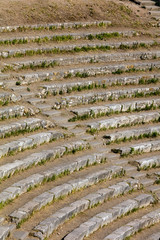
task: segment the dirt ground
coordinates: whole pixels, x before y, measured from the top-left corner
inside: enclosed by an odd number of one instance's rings
[[[144,27],[150,25],[150,19],[147,14],[146,10],[140,9],[138,5],[132,3],[128,0],[115,0],[113,1],[107,0],[47,0],[10,0],[0,0],[0,26],[11,25],[18,25],[39,23],[60,22],[74,21],[101,20],[111,20],[114,25],[123,26],[141,27],[142,23]]]

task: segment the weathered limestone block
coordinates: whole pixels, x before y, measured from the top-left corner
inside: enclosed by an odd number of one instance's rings
[[[0,226],[0,239],[5,240],[9,235],[10,230],[9,226]]]
[[[126,213],[131,211],[132,209],[137,208],[138,208],[138,204],[136,200],[132,199],[129,199],[119,204],[112,208],[114,209],[112,210],[117,209],[119,210],[119,216],[125,215]]]
[[[65,237],[65,240],[69,240],[72,239],[77,240],[81,240],[85,237],[86,233],[85,229],[87,228],[84,226],[82,227],[84,228],[78,228],[73,231]]]
[[[97,193],[94,193],[90,194],[84,197],[84,199],[89,201],[89,207],[91,207],[104,201],[103,200],[103,199],[101,195]]]
[[[82,104],[87,104],[92,103],[96,101],[105,101],[111,99],[109,98],[117,100],[120,98],[124,97],[131,98],[135,96],[136,96],[137,93],[143,93],[144,95],[151,94],[155,93],[155,92],[159,91],[159,87],[155,87],[151,88],[144,87],[142,88],[134,88],[126,90],[119,90],[103,91],[95,93],[87,93],[82,95],[82,94],[73,95],[62,97],[61,101],[56,103],[58,107],[58,105],[61,107],[74,106]],[[109,106],[108,105],[109,109],[108,110],[102,107],[101,108],[97,107],[96,108],[95,114],[100,113],[102,110],[104,113],[107,112],[110,108],[110,112],[118,112],[122,110],[126,106],[119,104],[120,105],[116,104],[115,107],[113,104]],[[137,108],[136,103],[134,105],[128,104],[126,111],[129,109],[131,110],[131,107],[135,109]],[[146,106],[148,102],[144,102],[144,100],[139,107],[141,108],[139,109],[145,109]],[[94,107],[90,109],[90,112],[94,112]]]
[[[105,238],[103,239],[106,240],[122,240],[129,236],[133,233],[133,230],[131,226],[123,226],[121,227],[117,230],[116,230]]]
[[[158,120],[159,118],[159,113],[157,112],[152,112],[148,113],[144,113],[140,115],[141,114],[132,114],[128,116],[123,116],[106,119],[107,120],[93,122],[89,124],[87,122],[87,126],[94,129],[99,130],[103,129],[104,127],[105,129],[112,128],[116,128],[124,126],[129,124],[130,125],[134,125],[136,124],[148,122]]]
[[[102,218],[100,218],[96,216],[90,219],[86,222],[80,225],[82,226],[80,226],[83,230],[83,225],[84,227],[87,226],[87,231],[85,235],[87,237],[97,230],[98,230],[101,225],[102,225],[102,220],[103,222]]]
[[[113,220],[113,218],[112,213],[104,212],[102,212],[96,215],[97,218],[101,218],[102,220],[101,227],[103,227],[103,226],[108,224],[112,222]]]
[[[155,166],[159,166],[160,164],[160,158],[158,156],[154,156],[150,158],[145,158],[133,161],[132,164],[137,166],[139,170],[140,169],[145,169],[149,167],[151,168],[151,167]]]
[[[7,202],[7,200],[10,200],[12,196],[12,194],[8,192],[4,191],[0,193],[0,202],[3,203]]]
[[[157,127],[153,127],[145,128],[147,127],[135,129],[122,131],[117,131],[113,133],[106,135],[104,135],[104,138],[107,139],[107,143],[116,141],[120,141],[124,139],[137,138],[142,135],[146,134],[150,135],[154,133],[160,134],[160,128],[158,125]]]
[[[81,199],[79,200],[78,200],[70,204],[71,207],[75,207],[76,211],[76,213],[81,212],[87,209],[88,209],[89,205],[90,204],[88,199]]]
[[[9,193],[10,197],[8,198],[12,199],[19,195],[21,192],[20,188],[16,186],[13,186],[13,185],[9,187],[4,190],[5,193]]]
[[[44,175],[39,174],[35,174],[30,176],[29,177],[18,182],[13,184],[12,186],[17,187],[19,187],[21,189],[21,193],[26,192],[28,188],[35,186],[37,184],[41,183],[44,177],[42,176]]]
[[[58,186],[55,187],[48,191],[49,193],[53,194],[54,198],[57,199],[62,196],[67,195],[73,190],[73,188],[70,184],[66,183],[65,184]]]
[[[160,220],[160,209],[158,209],[156,210],[151,212],[142,217],[142,218],[146,219],[145,218],[149,219],[148,218],[152,219],[151,220],[150,225],[151,223],[151,225],[159,222]]]
[[[149,204],[154,202],[154,197],[153,199],[152,195],[148,194],[141,194],[141,195],[135,198],[134,198],[138,203],[138,208],[142,208],[140,207],[145,206],[149,205]]]
[[[131,188],[136,189],[140,189],[141,185],[142,184],[138,181],[140,180],[130,178],[126,180],[123,181],[126,182],[127,182]]]
[[[43,206],[48,205],[46,204],[52,202],[53,198],[54,198],[53,194],[52,194],[48,192],[45,192],[40,195],[34,198],[34,202],[36,202],[40,205],[38,205],[39,209]]]
[[[105,188],[107,189],[102,189],[97,192],[97,193],[101,195],[101,197],[103,200],[107,200],[113,197],[114,193],[114,189],[112,188]]]
[[[126,147],[122,147],[113,149],[111,150],[115,153],[119,153],[123,156],[124,155],[132,154],[136,154],[144,152],[144,153],[157,151],[159,150],[159,145],[160,147],[159,142],[160,142],[159,140],[155,141],[152,140],[152,141],[142,143],[137,145],[137,144]]]
[[[88,186],[88,185],[90,182],[88,178],[86,179],[79,179],[81,178],[78,179],[70,180],[68,183],[71,185],[73,190],[79,189],[83,187]]]

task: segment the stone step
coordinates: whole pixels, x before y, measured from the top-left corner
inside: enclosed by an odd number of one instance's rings
[[[0,109],[0,119],[2,120],[11,118],[15,118],[25,116],[30,116],[35,115],[35,113],[33,109],[31,108],[26,107],[21,105],[14,105],[16,106],[8,107],[4,107]]]
[[[108,118],[104,120],[99,121],[95,121],[85,124],[89,127],[88,131],[91,132],[96,131],[109,129],[113,128],[117,128],[125,126],[130,126],[138,124],[147,123],[157,121],[159,121],[159,112],[145,112],[147,113],[131,114],[126,116],[122,116],[110,118]]]
[[[40,24],[28,25],[10,26],[8,26],[0,27],[0,32],[9,32],[20,31],[20,32],[28,30],[40,31],[43,30],[50,30],[52,31],[58,29],[62,29],[67,28],[65,29],[72,28],[76,28],[96,26],[106,26],[111,25],[111,22],[109,21],[104,20],[102,21],[85,21],[87,22],[82,21],[78,22],[74,22],[54,23]]]
[[[3,224],[5,225],[0,225],[0,239],[4,240],[8,237],[9,237],[11,233],[16,227],[16,225],[15,224],[11,224],[7,225],[9,224]]]
[[[119,228],[113,232],[109,235],[104,238],[104,240],[108,240],[121,239],[123,240],[130,237],[135,234],[139,231],[144,230],[142,229],[148,228],[155,224],[160,222],[160,209],[158,209],[156,210],[151,212],[145,215],[141,218],[138,218],[134,220]]]
[[[34,106],[36,106],[40,104],[45,104],[46,102],[46,100],[45,99],[37,98],[33,97],[35,98],[29,98],[29,95],[26,100],[27,100],[27,102]],[[34,94],[35,96],[35,91]]]
[[[135,171],[137,172],[133,171],[134,172],[130,173],[130,177],[134,179],[136,179],[142,182],[146,177],[146,173],[144,172],[139,172]]]
[[[150,2],[152,6],[153,5],[155,4],[155,1],[153,0],[154,1],[150,0],[131,0],[131,1],[136,3],[137,4],[141,5],[142,7],[143,3],[146,4],[144,3],[148,4],[146,3],[150,4]]]
[[[63,81],[63,83],[56,83],[41,85],[39,91],[38,96],[40,97],[44,97],[48,95],[49,94],[57,95],[58,94],[63,95],[61,94],[70,93],[76,91],[89,90],[99,88],[105,88],[111,86],[131,85],[142,84],[147,84],[159,82],[160,78],[160,74],[157,73],[155,74],[148,73],[146,76],[146,74],[142,74],[134,75],[130,73],[129,76],[120,76],[110,77],[108,78],[104,77],[92,78],[88,80],[69,82],[68,80],[67,82]]]
[[[17,140],[11,141],[8,143],[0,145],[0,158],[4,157],[5,156],[14,154],[18,152],[23,151],[26,149],[35,147],[45,143],[52,142],[50,141],[56,140],[60,138],[64,138],[64,134],[60,132],[54,131],[50,131],[46,132],[43,132],[28,136]]]
[[[13,66],[9,74],[0,73],[0,82],[2,101],[1,105],[8,105],[0,108],[0,119],[21,116],[28,117],[39,112],[48,117],[59,130],[53,131],[43,129],[37,134],[28,134],[25,138],[11,137],[7,143],[7,139],[2,140],[0,148],[0,157],[7,156],[0,164],[0,179],[2,183],[0,195],[0,208],[7,207],[1,210],[1,215],[5,216],[5,222],[0,222],[0,238],[32,240],[37,238],[33,238],[29,233],[36,233],[38,238],[48,237],[45,231],[49,233],[70,217],[83,211],[86,202],[87,207],[91,207],[108,199],[109,189],[113,189],[113,197],[132,191],[134,187],[133,184],[143,185],[143,193],[149,193],[155,195],[157,202],[160,192],[158,188],[159,179],[158,175],[151,176],[154,172],[152,168],[147,172],[138,170],[158,167],[159,160],[154,151],[159,150],[159,136],[157,141],[146,141],[136,144],[129,144],[142,150],[148,148],[153,152],[140,159],[139,157],[121,158],[118,154],[110,153],[112,147],[106,147],[101,132],[95,135],[96,131],[122,127],[126,126],[131,130],[116,132],[104,133],[114,141],[132,137],[137,138],[141,135],[153,137],[158,135],[160,131],[159,125],[152,127],[151,125],[134,128],[129,127],[136,124],[151,123],[159,122],[160,117],[158,109],[160,102],[158,98],[159,93],[160,65],[159,59],[160,55],[159,46],[159,36],[158,29],[154,29],[150,36],[131,30],[118,31],[105,28],[88,29],[51,32],[55,26],[46,26],[19,27],[15,28],[16,33],[2,33],[0,38],[12,40],[0,47],[1,60],[8,66]],[[135,209],[132,203],[138,201],[132,199],[124,202],[115,207],[112,215],[108,211],[93,217],[85,226],[85,231],[91,233],[108,220],[111,215],[119,217]],[[93,95],[98,98],[111,100],[115,98],[119,101],[114,104],[100,104],[94,107],[87,105],[83,108],[72,109],[60,110],[57,103],[57,110],[52,108],[55,102],[59,103],[66,98],[77,98],[77,106],[81,101],[78,97],[90,97]],[[103,185],[104,188],[95,193],[90,194],[90,188],[86,189],[85,200],[81,198],[76,201],[75,196],[71,196],[68,200],[55,203],[53,199],[58,200],[64,196],[87,187],[92,186],[91,192],[95,190],[93,184],[116,177],[132,177],[132,184],[124,182],[105,188],[105,181]],[[21,119],[1,122],[0,137],[18,131],[28,130],[31,117],[22,122]],[[74,115],[82,116],[86,114],[92,117],[94,110],[94,115],[104,117],[98,120],[76,123],[67,122],[69,118]],[[14,228],[8,232],[6,236],[1,236],[1,227],[7,223],[13,223]],[[120,98],[124,97],[124,93],[129,97],[142,97],[138,100],[120,102]],[[56,206],[56,210],[48,211],[54,208],[40,209],[53,202]],[[72,154],[82,150],[87,150],[79,155],[63,158],[66,154]],[[20,153],[18,158],[11,155],[38,146],[37,149],[28,150],[24,154]],[[54,222],[54,218],[48,218],[59,211],[63,215],[56,215],[59,222]],[[106,115],[113,113],[126,113],[112,118]],[[141,206],[147,205],[147,201],[143,198],[138,200]],[[98,164],[80,172],[72,174],[75,170],[80,171],[80,169],[96,164]],[[91,90],[89,95],[87,91],[76,95],[74,91]],[[19,106],[12,103],[16,97],[20,102]],[[48,143],[59,138],[65,138],[57,143]],[[42,67],[55,67],[51,70],[43,69],[35,70]],[[10,206],[10,201],[21,195],[23,195],[16,200]],[[69,27],[81,28],[87,26],[73,25]],[[27,220],[34,212],[37,211],[33,219]],[[130,112],[136,110],[145,112],[136,114]],[[57,28],[68,28],[69,26],[57,25]],[[77,53],[86,50],[98,50],[84,53]],[[38,223],[38,217],[41,210],[43,214]],[[77,136],[70,140],[67,134]],[[134,151],[131,146],[122,144],[121,146],[130,147],[130,151]],[[127,87],[136,83],[138,87]],[[69,129],[66,133],[59,129]],[[28,171],[27,167],[36,166]],[[80,231],[82,236],[84,231],[83,227]],[[91,134],[85,133],[87,128]],[[55,43],[59,38],[62,42]],[[10,56],[15,58],[2,59]],[[108,77],[103,74],[113,74]],[[35,126],[41,123],[35,121]],[[24,229],[19,226],[24,223]],[[26,129],[25,121],[29,124]],[[107,54],[106,50],[113,50]],[[25,171],[25,175],[18,171]],[[2,32],[8,31],[6,27]],[[62,40],[67,40],[66,45]],[[55,66],[57,61],[60,66]],[[34,69],[29,69],[32,64]],[[39,187],[35,192],[34,187]],[[94,214],[94,209],[89,213]],[[72,235],[67,239],[72,240]],[[100,22],[100,26],[106,25]],[[43,40],[47,41],[43,46]],[[124,85],[123,89],[118,85]],[[151,99],[150,95],[156,95]],[[105,160],[109,161],[101,165]],[[64,175],[70,175],[61,179]],[[56,183],[50,183],[57,179]],[[139,193],[133,193],[136,197]],[[121,203],[121,199],[115,201]],[[76,231],[76,237],[80,234]],[[105,89],[109,86],[114,88]],[[69,206],[67,201],[72,202]],[[102,205],[101,211],[105,210]],[[29,104],[33,105],[31,110]],[[20,227],[19,231],[14,229]],[[71,55],[75,50],[76,54]],[[79,41],[69,41],[78,39]],[[97,215],[98,207],[95,211]],[[37,121],[41,120],[38,116]],[[107,117],[103,116],[104,112]],[[55,96],[67,94],[63,96]]]
[[[99,38],[99,36],[102,38],[106,39],[112,37],[130,37],[138,35],[139,34],[135,31],[129,31],[131,30],[125,31],[98,31],[98,30],[95,32],[78,32],[67,34],[69,33],[57,34],[40,35],[38,36],[27,36],[25,35],[20,37],[16,37],[0,38],[0,44],[3,45],[11,45],[20,44],[48,42],[50,41],[52,42],[56,42],[70,40],[75,40],[84,39],[91,40]]]
[[[74,124],[68,123],[68,115],[64,115],[66,114],[62,115],[58,116],[59,115],[55,116],[55,114],[52,118],[52,120],[55,124],[55,125],[63,127],[61,126],[66,125],[71,126],[71,128],[75,128],[76,126],[76,124]]]
[[[6,92],[1,92],[0,95],[0,105],[4,106],[11,102],[15,103],[16,102],[20,101],[21,99],[21,97],[12,93]]]
[[[159,177],[160,177],[160,172],[155,172],[154,174]]]
[[[75,229],[64,238],[64,240],[71,240],[69,239],[76,240],[81,240],[85,238],[85,237],[89,237],[92,233],[96,231],[100,228],[112,222],[118,218],[122,217],[126,214],[131,212],[135,209],[146,207],[155,201],[154,200],[152,196],[153,195],[142,194],[137,197],[132,199],[129,199],[120,203],[121,204],[116,205],[110,209],[103,212],[99,213],[87,221],[83,223],[77,228]]]
[[[36,231],[31,234],[39,238],[41,236],[43,237],[40,239],[44,239],[45,235],[47,237],[60,225],[64,223],[64,221],[68,220],[73,214],[76,215],[79,213],[84,211],[91,207],[96,206],[97,203],[102,204],[102,203],[110,198],[116,197],[119,195],[127,193],[129,191],[134,188],[129,186],[129,185],[126,180],[126,182],[121,182],[108,188],[104,189],[102,189],[94,193],[88,195],[77,201],[72,203],[68,206],[65,207],[52,215],[47,219],[42,222],[37,226],[33,229]],[[52,223],[56,223],[51,227],[49,222],[52,218]],[[48,221],[48,225],[44,232],[43,230],[45,225]],[[59,218],[59,222],[57,224],[57,218]],[[71,238],[67,238],[69,239],[73,239],[70,235]]]
[[[78,129],[80,127],[82,126],[77,126],[77,124],[73,123],[67,122],[68,117],[63,119],[65,120],[63,121],[64,120],[60,117],[59,119],[58,117],[56,118],[51,119],[53,120],[55,124],[63,129],[65,129],[72,133],[76,130],[76,127]],[[83,127],[83,131],[85,131],[86,132],[84,128]],[[58,121],[61,120],[62,119],[62,121]]]
[[[111,156],[110,160],[111,164],[116,165],[114,166],[119,166],[119,165],[124,167],[124,170],[128,165],[128,161],[127,163],[126,159],[122,159],[122,160],[118,158],[118,155],[117,157],[115,153],[114,155],[114,156],[113,160]],[[109,154],[110,156],[110,153]]]
[[[20,93],[26,91],[26,87],[25,86],[21,86],[17,85],[13,87],[12,86],[11,90],[17,93],[20,92]]]
[[[158,21],[160,21],[160,17],[158,16],[154,16],[154,20],[155,19]],[[158,23],[157,26],[159,26]]]
[[[145,170],[149,168],[159,167],[160,165],[160,157],[158,156],[154,156],[152,157],[144,158],[136,160],[130,161],[130,165],[131,164],[138,167],[136,168],[139,170]]]
[[[32,215],[33,211],[37,210],[37,211],[41,209],[43,207],[52,202],[53,198],[55,201],[56,199],[68,194],[71,193],[71,186],[70,186],[69,191],[66,189],[66,185],[70,185],[70,184],[66,183],[62,185],[57,187],[52,188],[52,189],[45,192],[28,202],[23,206],[16,210],[12,213],[9,216],[12,222],[14,222],[18,224],[23,221],[31,215]],[[70,174],[74,172],[75,170],[79,171],[83,168],[87,166],[90,166],[96,163],[99,164],[104,161],[107,155],[104,153],[98,152],[100,153],[94,153],[91,155],[86,155],[82,157],[77,158],[76,160],[71,163],[65,164],[66,165],[62,164],[58,167],[58,172],[56,168],[52,170],[55,172],[57,171],[58,174],[62,174],[65,168],[67,170],[71,173]],[[138,182],[135,182],[134,187],[137,188],[140,186]],[[64,189],[64,190],[60,192],[60,196],[58,190],[58,195],[56,194],[58,189]],[[36,202],[36,207],[35,205]]]
[[[156,46],[159,45],[159,41],[151,40],[137,40],[123,41],[118,40],[118,42],[102,42],[102,39],[101,42],[98,41],[94,43],[90,42],[81,44],[77,42],[73,44],[55,45],[55,43],[53,47],[49,46],[43,47],[40,46],[26,48],[20,48],[6,49],[0,50],[0,56],[3,58],[15,57],[18,58],[28,56],[40,55],[45,54],[54,54],[78,52],[85,51],[96,50],[100,50],[121,49],[135,49],[143,47],[143,48],[148,47]]]
[[[50,224],[55,222],[52,221],[56,218],[57,220],[58,215],[54,214],[44,220],[43,222],[39,223],[40,224],[36,226],[33,231],[32,234],[33,235],[37,236],[39,238],[40,236],[44,238],[41,239],[44,239],[46,235],[50,235],[55,228],[56,228],[56,224]],[[100,171],[105,175],[107,173],[108,169],[104,169],[106,170]],[[58,219],[60,218],[63,223],[63,221],[64,220],[61,214]],[[50,231],[48,233],[48,227],[51,227]],[[90,174],[91,178],[93,177],[93,174]],[[63,216],[65,216],[65,212],[63,212]],[[74,181],[73,179],[73,182],[77,182],[76,180]],[[86,179],[88,182],[88,177]],[[59,221],[59,223],[57,222],[59,225],[60,223]],[[108,177],[105,178],[108,179]],[[70,209],[69,207],[68,211]],[[72,215],[71,213],[70,217]],[[45,227],[42,226],[46,225],[45,226]],[[97,173],[99,174],[98,171]],[[110,177],[111,179],[111,176]],[[74,183],[73,184],[74,186]],[[38,234],[39,233],[41,234]]]
[[[19,196],[33,188],[38,185],[50,180],[54,181],[55,180],[55,176],[59,176],[58,175],[57,169],[53,169],[53,171],[51,170],[43,171],[40,173],[34,174],[13,184],[9,187],[3,190],[0,194],[0,198],[1,208],[9,203],[9,200],[13,200],[15,197]],[[110,179],[116,175],[116,176],[120,176],[124,175],[124,172],[122,167],[118,166],[111,166],[108,168],[103,169],[105,170],[96,171],[96,173],[92,173],[88,175],[81,179],[82,178],[72,180],[68,182],[72,187],[70,190],[74,189],[74,191],[80,189],[84,187],[87,187],[97,183],[98,182],[103,180]],[[64,189],[63,187],[63,192],[65,195]],[[68,184],[64,184],[67,185],[68,187]],[[53,196],[52,199],[53,201]]]
[[[21,97],[24,101],[29,99],[33,99],[35,96],[36,92],[29,92],[25,91],[27,92],[22,92],[20,93]]]
[[[15,122],[12,122],[4,125],[0,125],[0,138],[3,138],[8,137],[14,135],[12,136],[18,135],[22,133],[24,134],[26,132],[32,132],[37,130],[41,128],[44,129],[50,128],[55,126],[54,125],[54,124],[47,120],[45,120],[37,118],[26,118],[28,119],[19,120]]]
[[[150,0],[151,1],[148,1],[144,0],[146,1],[141,1],[141,6],[154,6],[156,3],[155,2]]]
[[[96,76],[104,74],[120,74],[125,72],[140,71],[146,71],[150,70],[151,71],[155,69],[159,69],[160,67],[160,61],[151,60],[150,61],[130,62],[115,64],[110,64],[98,66],[92,66],[94,65],[87,66],[80,68],[68,68],[63,70],[55,71],[46,71],[40,72],[36,71],[36,73],[19,74],[15,75],[12,76],[13,80],[15,80],[20,82],[20,84],[30,84],[34,82],[46,80],[54,80],[58,79],[59,80],[64,80],[64,78],[78,77],[85,78],[93,76]],[[6,75],[2,75],[4,79],[10,78],[10,74]]]
[[[129,0],[135,3],[140,5],[143,0]]]
[[[62,111],[52,110],[48,110],[50,111],[42,111],[42,114],[48,117],[54,117],[57,116],[55,117],[59,116],[59,118],[62,114]]]
[[[146,9],[150,11],[147,12],[157,20],[160,20],[160,7],[158,6],[156,6],[156,1],[146,0],[145,1],[141,0],[129,0],[136,3],[137,4],[141,5],[141,7]],[[156,24],[156,26],[159,26],[159,24]]]
[[[39,152],[34,153],[28,156],[21,158],[10,163],[5,164],[0,166],[0,178],[1,180],[5,178],[10,177],[15,173],[26,169],[29,167],[34,166],[41,163],[44,163],[50,160],[51,159],[56,159],[61,157],[67,154],[76,152],[77,151],[81,151],[89,148],[90,146],[88,142],[87,141],[79,140],[80,141],[70,142],[69,142],[65,144],[59,145],[55,147],[49,148],[48,150],[44,150]]]
[[[132,174],[137,172],[137,168],[134,166],[132,166],[128,164],[129,165],[124,166],[124,171],[125,169],[126,174],[128,177],[132,176]]]
[[[146,177],[144,177],[144,178],[140,180],[140,181],[142,185],[145,189],[148,187],[153,185],[154,184],[154,180],[152,179],[150,179]]]
[[[36,59],[28,61],[23,61],[8,63],[10,64],[6,63],[3,64],[3,68],[1,70],[2,72],[11,71],[16,71],[26,69],[30,69],[49,68],[49,67],[53,68],[56,66],[64,66],[80,64],[85,63],[92,63],[90,62],[97,63],[103,63],[108,61],[111,62],[125,61],[138,60],[151,60],[155,58],[160,58],[160,51],[156,50],[148,51],[149,50],[145,51],[139,51],[119,53],[107,53],[91,54],[79,56],[60,57],[50,58]]]
[[[48,104],[43,103],[41,104],[36,104],[36,109],[37,107],[40,111],[41,112],[46,111],[50,111],[52,108],[52,106]]]
[[[159,95],[160,89],[160,87],[156,86],[158,87],[146,87],[132,88],[128,88],[121,90],[104,90],[99,91],[99,90],[92,92],[84,94],[76,94],[68,96],[62,97],[61,96],[61,100],[59,102],[57,101],[53,107],[55,109],[60,109],[74,106],[86,104],[92,104],[96,102],[118,100],[126,98],[133,98],[157,95]]]
[[[146,9],[150,11],[150,10],[155,11],[159,10],[160,8],[159,7],[154,5],[149,5],[151,6],[145,6],[145,10]]]
[[[16,81],[15,80],[11,80],[7,79],[9,80],[5,79],[4,81],[0,81],[0,87],[4,89],[11,89],[11,88],[16,86]]]
[[[16,91],[14,88],[9,88],[11,87],[6,86],[6,90],[8,88],[15,92],[16,92],[16,94],[20,95],[21,99],[25,101],[28,99],[34,99],[36,95],[37,94],[35,90],[34,91],[33,93],[29,87],[26,88],[25,86],[20,86],[16,87]],[[21,90],[21,87],[24,87],[25,89],[26,90]],[[17,85],[17,82],[15,82],[14,85]],[[19,80],[18,83],[19,84],[20,84]]]
[[[149,11],[149,14],[154,17],[156,17],[160,19],[160,10],[158,11],[151,11],[153,10]]]
[[[77,137],[77,136],[80,137],[80,136],[85,134],[86,132],[84,128],[74,128],[69,130],[71,131],[69,132],[73,133],[73,135]],[[102,144],[102,143],[101,142],[101,144]]]
[[[143,138],[153,138],[160,135],[160,126],[151,126],[146,127],[143,127],[131,129],[123,131],[117,131],[113,133],[104,135],[103,138],[106,139],[106,144],[109,144],[113,142],[124,142],[128,140],[136,139],[137,140]]]
[[[156,195],[157,191],[159,194],[160,190],[159,185],[154,185],[147,187],[147,190],[151,192],[151,193]]]
[[[118,114],[118,113],[129,112],[139,111],[148,110],[159,108],[160,104],[160,100],[158,99],[152,99],[144,100],[135,100],[119,103],[109,104],[97,106],[89,107],[77,108],[70,111],[76,115],[72,118],[68,120],[70,121],[83,120],[85,120],[89,118],[96,118],[104,116],[108,116],[115,113]]]
[[[160,150],[160,141],[159,139],[157,140],[152,140],[144,142],[138,144],[134,144],[130,146],[122,147],[113,148],[112,151],[115,153],[120,153],[121,156],[125,156],[137,154],[143,153],[147,153],[151,152],[158,151]]]

